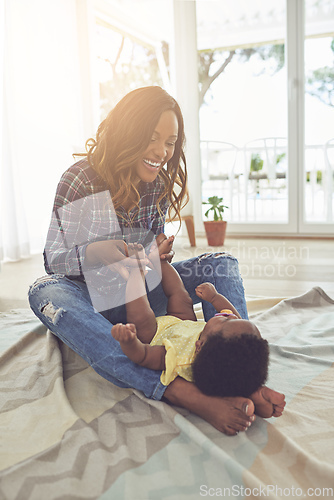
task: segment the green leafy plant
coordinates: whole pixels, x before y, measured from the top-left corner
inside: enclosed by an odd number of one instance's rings
[[[323,183],[322,182],[323,174],[321,170],[317,170],[316,175],[316,182],[319,184]],[[310,182],[311,180],[311,174],[310,172],[306,172],[306,182]]]
[[[263,167],[264,160],[261,158],[260,154],[256,153],[253,153],[251,157],[250,170],[252,172],[256,172],[262,169]]]
[[[209,218],[210,216],[210,212],[213,211],[213,220],[216,221],[223,220],[223,214],[225,209],[230,207],[223,204],[223,198],[221,198],[217,196],[212,196],[208,198],[208,201],[204,201],[203,204],[210,205],[210,207],[205,213],[205,217]]]
[[[278,154],[276,158],[276,164],[278,164],[286,157],[286,153],[284,152],[279,154]]]

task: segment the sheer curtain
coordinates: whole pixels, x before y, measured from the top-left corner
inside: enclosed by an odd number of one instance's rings
[[[72,154],[83,148],[88,133],[85,124],[85,112],[83,104],[86,99],[87,82],[83,82],[83,69],[88,61],[87,44],[83,43],[81,8],[88,0],[4,0],[0,0],[0,44],[0,74],[4,75],[0,83],[0,153],[1,157],[0,178],[0,259],[16,260],[42,250],[50,217],[55,189],[60,176],[74,161]]]

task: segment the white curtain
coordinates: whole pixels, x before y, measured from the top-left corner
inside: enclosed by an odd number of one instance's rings
[[[42,251],[50,218],[55,189],[60,176],[74,161],[72,154],[84,146],[87,132],[83,106],[85,91],[82,68],[85,64],[85,50],[80,45],[82,38],[81,18],[78,14],[85,0],[0,0],[0,76],[0,116],[0,260],[5,258],[15,260],[33,253]]]

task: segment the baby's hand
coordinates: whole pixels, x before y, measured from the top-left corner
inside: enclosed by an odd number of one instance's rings
[[[136,328],[134,324],[129,323],[125,324],[119,323],[112,327],[111,332],[114,339],[120,342],[125,343],[129,343],[131,342],[137,337],[136,332]]]
[[[217,294],[217,292],[213,284],[206,282],[196,287],[195,291],[197,296],[203,300],[210,302],[214,299]]]

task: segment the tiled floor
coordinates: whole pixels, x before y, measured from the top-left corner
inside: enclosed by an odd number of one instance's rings
[[[208,248],[205,238],[197,238],[197,247],[191,248],[187,239],[182,236],[177,236],[174,248],[176,252],[174,261],[192,257],[208,251],[224,250],[231,253],[238,258],[247,297],[288,297],[303,294],[314,286],[319,286],[324,289],[327,294],[334,298],[334,240],[298,239],[245,239],[227,238],[223,249]],[[38,277],[44,274],[42,255],[35,255],[28,259],[13,263],[8,262],[1,265],[0,274],[0,311],[7,311],[11,309],[28,307],[27,292],[30,284]]]

